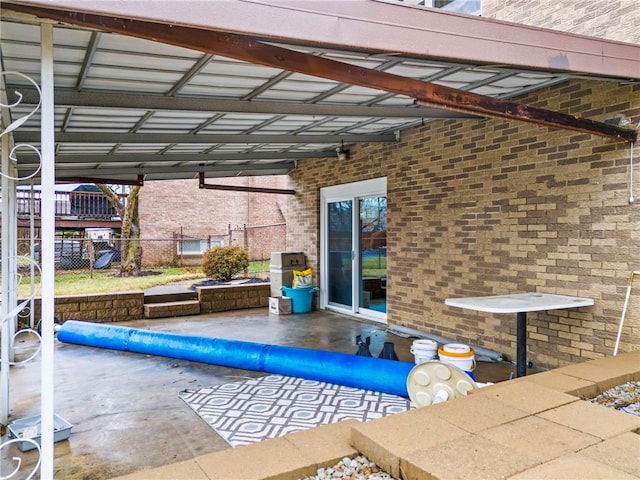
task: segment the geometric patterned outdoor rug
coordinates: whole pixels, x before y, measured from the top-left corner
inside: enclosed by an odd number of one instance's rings
[[[398,396],[299,378],[279,375],[270,375],[263,377],[196,390],[183,390],[179,395],[195,412],[232,446],[244,445],[347,419],[366,421],[409,410],[414,408],[410,400]]]

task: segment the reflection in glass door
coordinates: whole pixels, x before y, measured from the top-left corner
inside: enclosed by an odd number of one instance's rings
[[[387,201],[386,196],[374,196],[359,199],[359,218],[360,222],[359,243],[359,273],[360,307],[384,313],[387,311],[386,292],[387,240],[386,236],[387,228]]]
[[[349,200],[328,203],[327,207],[328,221],[327,237],[328,245],[328,302],[348,306],[352,306],[353,277],[352,272],[353,250],[352,246],[353,228],[353,202]]]

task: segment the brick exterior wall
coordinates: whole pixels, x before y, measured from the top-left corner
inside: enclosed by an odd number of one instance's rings
[[[230,225],[233,231],[231,243],[248,246],[251,259],[260,260],[270,258],[270,251],[283,251],[286,244],[286,231],[285,220],[287,204],[287,195],[281,195],[199,189],[197,179],[189,180],[155,181],[146,182],[141,190],[139,209],[142,237],[149,240],[171,240],[176,232],[188,237],[205,239],[211,236],[224,238],[227,245]],[[253,187],[290,189],[288,176],[255,177],[208,179],[207,183]],[[167,263],[173,261],[174,248],[167,248],[167,242],[145,242],[144,261],[148,263]],[[246,225],[247,233],[243,231]]]
[[[259,225],[247,227],[247,240],[249,247],[250,256],[252,260],[269,260],[272,252],[286,251],[286,224],[284,221],[277,225]]]
[[[529,359],[540,366],[552,367],[612,353],[630,271],[640,269],[640,205],[629,205],[629,145],[604,138],[517,122],[491,119],[435,121],[403,133],[399,144],[353,147],[351,161],[305,160],[291,175],[294,188],[300,193],[291,201],[288,228],[289,250],[306,252],[309,265],[318,273],[319,239],[319,188],[384,176],[388,179],[388,322],[498,350],[515,359],[515,315],[482,314],[444,306],[445,298],[537,291],[594,298],[594,307],[529,314],[528,329]],[[619,112],[640,121],[640,85],[575,80],[517,99],[525,103],[599,120]],[[640,294],[629,305],[636,312],[627,319],[621,351],[640,347]]]
[[[598,0],[586,1],[564,0],[482,0],[482,13],[483,17],[529,25],[618,41],[640,43],[640,32],[638,28],[639,8],[637,0]]]
[[[249,196],[249,209],[247,223],[247,242],[251,258],[257,260],[270,260],[271,252],[286,250],[286,222],[288,195],[278,195],[254,193]],[[264,188],[290,189],[289,176],[272,176],[270,177],[256,177],[250,178],[253,186]]]

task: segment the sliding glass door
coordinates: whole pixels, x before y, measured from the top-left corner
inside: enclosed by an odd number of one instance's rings
[[[386,178],[321,189],[321,264],[326,275],[321,275],[321,287],[320,298],[322,307],[364,316],[373,320],[386,321],[386,268],[387,252],[386,235],[387,221]]]
[[[359,199],[359,216],[360,226],[358,247],[360,262],[359,260],[360,309],[364,308],[386,313],[386,283],[387,239],[386,235],[387,229],[387,201],[386,196],[373,196]]]
[[[327,254],[328,268],[328,303],[346,306],[352,306],[353,276],[353,249],[352,245],[353,231],[353,201],[348,200],[329,202],[327,206],[328,218],[327,232],[328,236]]]

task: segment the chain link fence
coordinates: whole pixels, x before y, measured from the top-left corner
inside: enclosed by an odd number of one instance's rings
[[[245,225],[233,227],[229,225],[227,231],[202,237],[188,235],[183,232],[176,233],[170,238],[159,239],[141,238],[137,240],[137,247],[142,251],[142,270],[175,267],[188,267],[194,269],[199,269],[205,252],[212,247],[227,245],[240,245],[248,250],[252,263],[264,265],[253,268],[268,273],[271,252],[286,250],[286,223],[272,225],[249,226]],[[119,272],[123,261],[126,257],[127,239],[117,238],[96,239],[77,236],[55,238],[54,250],[56,273],[70,275],[109,271],[115,273]],[[40,239],[21,238],[18,242],[18,255],[27,258],[32,258],[39,265],[41,248]]]

